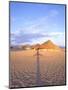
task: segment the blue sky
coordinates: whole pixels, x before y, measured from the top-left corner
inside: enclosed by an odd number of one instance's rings
[[[50,40],[54,42],[56,44],[60,46],[65,46],[65,6],[63,5],[46,4],[28,3],[20,3],[18,2],[14,3],[16,2],[11,2],[10,5],[10,28],[11,40],[10,38],[11,42],[11,45],[15,45],[30,44],[42,43],[48,40]]]

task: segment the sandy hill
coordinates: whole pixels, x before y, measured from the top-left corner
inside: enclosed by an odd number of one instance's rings
[[[32,45],[32,49],[38,49],[36,48],[45,49],[52,49],[59,50],[60,48],[60,47],[56,45],[50,40],[47,41],[41,44]]]
[[[40,45],[40,49],[60,49],[59,46],[55,45],[51,40],[49,40]]]
[[[22,50],[29,49],[38,49],[36,48],[43,49],[51,49],[60,50],[60,47],[56,45],[50,40],[47,41],[41,44],[30,45],[28,44],[15,47],[17,46],[13,47],[10,48],[12,49],[24,49]]]
[[[34,44],[36,45],[32,45],[31,48],[34,49],[40,48],[40,44]]]

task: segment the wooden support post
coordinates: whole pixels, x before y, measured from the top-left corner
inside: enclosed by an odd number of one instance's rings
[[[39,51],[39,47],[37,50],[36,48],[37,52],[36,57],[37,55],[36,59],[37,57],[37,73],[36,82],[37,86],[40,86],[40,60],[39,62],[40,58],[39,55],[40,57]]]

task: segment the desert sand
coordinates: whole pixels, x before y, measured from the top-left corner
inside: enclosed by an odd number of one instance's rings
[[[11,88],[24,87],[40,86],[44,86],[55,85],[65,85],[65,51],[61,50],[63,49],[59,50],[54,50],[40,49],[39,66],[39,78],[38,78],[37,67],[37,63],[36,50],[32,50],[34,49],[30,50],[18,50],[14,51],[14,50],[12,51],[11,49],[10,54],[10,86]],[[40,82],[38,83],[37,84],[37,79],[40,79],[38,81]]]

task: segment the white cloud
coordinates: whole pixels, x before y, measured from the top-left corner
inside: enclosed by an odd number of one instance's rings
[[[28,21],[27,19],[27,22],[24,22],[23,25],[19,25],[22,26],[17,29],[19,30],[15,30],[15,33],[21,33],[19,32],[24,33],[37,33],[41,31],[43,32],[44,28],[47,29],[49,27],[48,24],[49,23],[48,20],[53,16],[57,15],[58,13],[58,11],[56,10],[50,10],[47,16],[44,16],[40,18],[38,16],[38,18],[34,20],[30,20]],[[51,22],[51,24],[52,24],[52,23]]]

